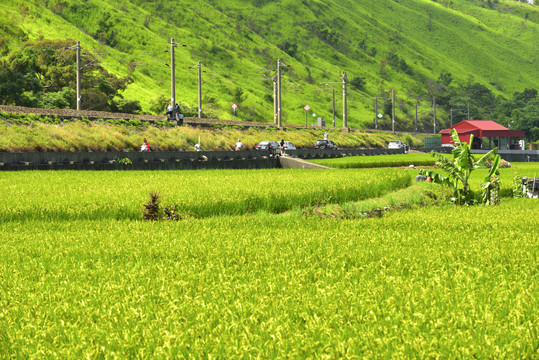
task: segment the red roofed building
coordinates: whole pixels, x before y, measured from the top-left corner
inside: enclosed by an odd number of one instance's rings
[[[511,130],[491,120],[463,120],[455,125],[439,132],[442,136],[441,143],[444,145],[453,144],[452,138],[450,132],[451,129],[455,129],[459,136],[460,141],[469,143],[472,134],[474,137],[472,147],[474,149],[479,149],[483,148],[483,138],[498,138],[498,143],[500,143],[500,138],[504,138],[507,139],[506,144],[512,145],[511,138],[523,138],[525,135],[524,131]]]

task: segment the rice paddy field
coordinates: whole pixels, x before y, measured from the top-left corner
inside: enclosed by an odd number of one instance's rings
[[[399,154],[370,156],[357,156],[328,159],[313,159],[309,161],[323,165],[338,168],[366,168],[389,167],[410,166],[408,165],[421,166],[431,166],[435,165],[435,160],[429,153],[424,153],[420,154]],[[450,153],[448,156],[451,157]]]
[[[385,168],[367,169],[216,171],[0,172],[0,358],[352,358],[431,358],[528,359],[539,358],[539,265],[538,200],[503,198],[499,206],[412,206],[408,210],[387,212],[381,217],[341,218],[311,216],[304,210],[320,206],[357,204],[415,188],[415,171]],[[182,217],[179,221],[142,221],[142,211],[151,191],[161,193],[163,204],[177,204]],[[509,193],[514,170],[502,170],[502,192]],[[534,164],[520,164],[520,174],[537,171]]]

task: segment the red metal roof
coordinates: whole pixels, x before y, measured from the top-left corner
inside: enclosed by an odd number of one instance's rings
[[[474,134],[474,136],[487,137],[524,137],[525,135],[524,131],[519,131],[511,130],[491,120],[464,120],[447,129],[442,130],[438,133],[445,135],[450,134],[450,129],[455,129],[458,134]]]

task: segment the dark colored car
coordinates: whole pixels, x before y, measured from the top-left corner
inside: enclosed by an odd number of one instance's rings
[[[274,150],[274,151],[280,148],[280,146],[277,142],[273,141],[262,141],[255,146],[255,150],[265,150],[269,151],[268,146],[271,146],[272,150]]]
[[[317,140],[317,141],[314,147],[316,149],[322,149],[320,150],[327,149],[337,149],[337,145],[331,140]]]

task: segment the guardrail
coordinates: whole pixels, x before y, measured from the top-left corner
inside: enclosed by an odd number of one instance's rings
[[[173,170],[204,169],[252,169],[281,167],[276,157],[266,151],[211,151],[133,152],[36,152],[14,153],[0,152],[0,170],[58,170],[62,169],[79,170],[121,170],[125,169],[142,170],[162,170],[169,169]],[[342,156],[365,156],[402,153],[402,150],[384,149],[353,149],[331,150],[299,149],[287,151],[287,155],[304,159],[344,157]]]
[[[498,150],[498,153],[503,160],[510,162],[539,162],[539,150]],[[477,154],[484,154],[488,152],[488,150],[472,150],[472,153]]]

